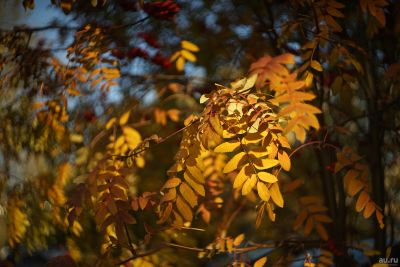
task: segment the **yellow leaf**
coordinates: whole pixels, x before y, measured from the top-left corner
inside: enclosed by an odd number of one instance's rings
[[[113,79],[118,78],[120,77],[120,73],[118,69],[104,68],[102,68],[102,72],[103,72],[105,78],[108,79]]]
[[[260,172],[256,175],[258,175],[259,179],[265,182],[270,183],[274,183],[278,181],[277,177],[269,173],[265,172]]]
[[[187,166],[187,170],[186,171],[198,182],[202,184],[204,183],[205,179],[205,178],[202,174],[200,169],[198,167],[194,166]]]
[[[240,245],[244,239],[245,235],[244,237],[244,234],[242,234],[238,235],[234,240],[233,243],[234,247],[235,245],[236,247]]]
[[[241,152],[237,154],[224,166],[223,173],[228,173],[233,171],[237,169],[239,163],[245,155],[245,152]]]
[[[255,162],[255,167],[258,169],[262,170],[271,168],[277,165],[279,162],[278,160],[266,158],[267,159],[263,159],[256,161]]]
[[[193,52],[196,52],[200,50],[198,46],[191,42],[184,40],[180,42],[182,43],[181,44],[182,48]]]
[[[247,172],[246,170],[250,167],[249,165],[245,165],[239,172],[236,177],[234,181],[233,188],[238,188],[242,187],[243,183],[249,178],[249,175],[245,173]]]
[[[40,102],[35,102],[37,103],[33,103],[31,107],[33,108],[31,109],[35,109],[34,110],[42,108],[45,104],[46,103]]]
[[[178,71],[182,71],[184,70],[185,60],[183,57],[179,57],[176,62],[176,67]]]
[[[257,184],[257,188],[258,194],[263,201],[268,201],[270,198],[270,194],[267,186],[262,182],[258,182]]]
[[[166,188],[172,188],[177,186],[181,183],[181,179],[174,177],[176,178],[171,178],[165,182],[164,187],[163,185],[163,189]]]
[[[106,129],[110,129],[114,124],[116,122],[116,118],[112,118],[106,123],[105,127]]]
[[[167,191],[167,192],[162,195],[161,199],[161,203],[173,200],[175,200],[177,194],[176,192],[176,188],[172,188]],[[139,198],[139,204],[142,209],[144,209],[147,203],[147,198]],[[146,201],[146,203],[143,202]]]
[[[269,189],[271,196],[272,199],[275,204],[280,207],[283,207],[284,203],[284,201],[280,191],[278,183],[273,183]]]
[[[280,163],[280,164],[284,170],[289,171],[291,167],[291,164],[290,159],[286,152],[284,151],[279,151],[278,154],[278,159]]]
[[[307,72],[305,80],[305,85],[306,87],[310,87],[312,85],[313,79],[313,74],[311,72]]]
[[[68,94],[73,95],[71,96],[76,96],[80,95],[80,91],[77,90],[73,88],[68,88],[67,90]]]
[[[128,144],[130,149],[135,149],[136,147],[142,140],[141,136],[138,131],[130,127],[126,126],[122,128],[123,133]]]
[[[181,52],[182,56],[183,57],[187,60],[192,62],[196,62],[197,60],[196,56],[192,53],[186,50],[182,50]]]
[[[180,57],[181,57],[181,52],[179,51],[177,52],[176,52],[170,57],[170,61],[174,61]]]
[[[215,115],[216,116],[211,116],[209,120],[210,123],[212,127],[217,134],[221,136],[223,135],[223,129],[221,125],[221,120],[220,122],[219,116]]]
[[[320,72],[324,70],[323,69],[321,65],[318,61],[314,60],[311,60],[311,67],[315,70]]]
[[[176,201],[176,205],[179,212],[183,217],[186,221],[192,221],[193,215],[192,211],[188,204],[184,201],[182,197],[178,196],[177,200]]]
[[[263,267],[267,261],[267,257],[263,257],[261,258],[254,263],[253,267]]]
[[[184,178],[186,181],[196,192],[202,196],[205,196],[205,191],[204,186],[196,182],[192,179],[191,179],[189,175],[185,172],[184,174]]]
[[[229,237],[226,241],[226,245],[227,251],[228,253],[232,253],[233,249],[233,240],[230,238]]]
[[[179,189],[181,194],[185,200],[189,203],[192,208],[196,206],[197,206],[197,198],[195,194],[192,189],[191,189],[187,183],[183,182],[180,186]]]
[[[236,149],[240,147],[240,142],[235,140],[230,141],[226,142],[225,142],[217,146],[214,150],[214,152],[221,153],[226,153],[235,151]]]
[[[70,134],[70,141],[75,143],[79,143],[83,142],[83,136],[79,134]]]
[[[172,121],[177,122],[179,121],[179,115],[180,111],[177,109],[171,109],[167,111],[168,116],[169,116]]]
[[[125,140],[124,136],[119,136],[115,142],[114,145],[116,149],[120,148],[125,142]]]
[[[245,181],[243,186],[242,189],[242,195],[246,195],[251,192],[253,188],[256,184],[257,182],[257,178],[255,174],[253,174],[252,176]]]
[[[267,212],[269,219],[273,222],[275,221],[276,215],[274,212],[273,207],[268,203],[267,204],[266,202],[265,209]]]
[[[258,74],[254,73],[256,74],[252,74],[250,77],[246,78],[245,82],[243,86],[238,92],[242,93],[253,87],[254,87],[256,81],[258,77]]]
[[[128,120],[130,115],[130,111],[125,112],[122,116],[121,116],[119,120],[119,124],[122,126],[126,124]]]
[[[201,103],[199,104],[202,104],[208,101],[210,99],[204,95],[203,94],[200,98],[199,102]]]

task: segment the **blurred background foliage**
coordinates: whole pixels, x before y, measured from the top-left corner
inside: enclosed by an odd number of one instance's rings
[[[299,266],[318,262],[319,266],[368,266],[379,257],[398,257],[400,166],[399,148],[400,134],[399,40],[400,28],[400,2],[393,0],[334,1],[330,0],[271,0],[165,1],[105,0],[81,1],[77,0],[25,1],[0,0],[0,208],[0,228],[1,256],[5,266],[43,266],[56,255],[55,266],[114,266],[133,252],[125,246],[106,246],[104,231],[100,231],[94,210],[82,209],[78,220],[68,219],[72,206],[76,207],[78,186],[96,167],[106,154],[126,154],[141,144],[151,146],[123,170],[130,201],[150,201],[133,212],[135,223],[126,228],[136,251],[155,251],[128,262],[125,266],[221,266],[243,262],[250,264],[267,255],[267,266]],[[189,229],[163,228],[158,225],[151,193],[158,194],[167,179],[166,172],[173,164],[182,136],[179,131],[185,126],[184,120],[192,114],[200,116],[204,106],[198,102],[201,96],[216,91],[215,83],[228,86],[231,81],[247,76],[251,64],[266,55],[277,56],[286,53],[294,54],[296,62],[293,67],[317,97],[312,103],[323,112],[318,116],[320,128],[310,130],[304,144],[315,142],[300,149],[292,158],[291,171],[280,174],[281,190],[285,200],[285,208],[276,210],[276,221],[263,220],[259,228],[255,227],[257,211],[252,200],[245,202],[232,190],[233,176],[220,173],[227,160],[222,156],[209,155],[214,177],[206,184],[206,196]],[[340,151],[357,159],[353,163],[367,171],[364,189],[384,215],[384,229],[376,218],[366,219],[353,207],[362,193],[355,198],[346,196],[345,179],[348,170],[337,169]],[[300,224],[293,226],[303,207],[300,199],[307,196],[317,197],[329,217],[326,227],[329,238],[315,230],[308,237]],[[237,246],[258,248],[238,255],[221,248],[242,234],[246,237]],[[288,137],[293,149],[303,145],[290,133]],[[213,255],[201,255],[207,246]],[[125,134],[119,147],[115,141]],[[160,248],[160,242],[168,242],[169,246]],[[197,249],[180,249],[179,245]]]

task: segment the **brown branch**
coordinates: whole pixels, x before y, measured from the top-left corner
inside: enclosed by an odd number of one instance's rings
[[[4,29],[0,29],[0,32],[25,32],[29,33],[45,31],[52,30],[61,30],[70,31],[79,30],[83,27],[79,26],[74,27],[62,25],[53,24],[51,25],[50,25],[39,27],[16,26],[12,29],[10,30]],[[102,27],[108,30],[114,30],[137,25],[151,18],[149,17],[151,16],[146,16],[146,17],[130,23],[118,25],[115,25],[107,27]]]
[[[157,252],[162,249],[169,248],[175,248],[189,251],[200,252],[204,252],[209,250],[206,248],[202,248],[192,247],[181,245],[178,244],[165,242],[160,244],[159,247],[157,247],[148,251],[141,253],[135,255],[119,262],[114,265],[119,266],[129,262],[135,259],[151,255]]]

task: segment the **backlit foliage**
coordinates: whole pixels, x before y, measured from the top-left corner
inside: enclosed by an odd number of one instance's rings
[[[370,187],[368,183],[369,173],[368,166],[361,163],[361,157],[357,153],[353,152],[351,148],[347,147],[344,147],[343,150],[337,153],[337,158],[338,160],[335,165],[335,172],[337,173],[343,169],[347,169],[346,173],[343,178],[344,186],[347,194],[352,197],[358,196],[356,203],[355,208],[357,212],[363,212],[363,216],[368,219],[374,212],[379,225],[382,229],[384,227],[382,210],[371,198],[370,193]]]
[[[400,20],[394,14],[400,10],[400,4],[384,0],[203,1],[57,0],[49,4],[74,22],[63,26],[59,20],[43,27],[22,26],[0,30],[0,217],[5,219],[8,246],[18,259],[22,251],[34,252],[54,247],[66,255],[50,260],[50,266],[174,266],[226,265],[231,266],[289,266],[296,261],[308,266],[353,266],[354,248],[366,256],[380,255],[389,243],[384,240],[390,225],[391,247],[395,241],[398,203],[398,175],[399,116],[398,41]],[[38,32],[52,30],[62,48],[50,46]],[[36,12],[34,0],[24,0],[21,5],[30,12]],[[374,231],[375,251],[371,253],[372,244],[360,245]],[[365,219],[373,220],[358,220],[360,212]]]

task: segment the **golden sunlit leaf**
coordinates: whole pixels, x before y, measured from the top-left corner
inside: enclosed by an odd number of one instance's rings
[[[232,152],[239,148],[240,146],[240,142],[236,140],[232,140],[232,141],[225,142],[217,146],[214,150],[215,152],[220,153],[225,153]]]
[[[176,178],[171,178],[165,182],[164,186],[162,187],[165,188],[171,188],[176,187],[181,183],[181,179],[174,177]]]
[[[194,190],[195,191],[202,196],[205,196],[205,191],[204,186],[196,182],[188,176],[188,175],[185,171],[184,176],[184,178],[186,181]]]
[[[255,186],[257,182],[257,178],[255,174],[254,174],[244,182],[242,189],[242,195],[246,195],[251,192],[254,187]]]
[[[182,57],[189,61],[194,62],[198,61],[197,60],[196,56],[192,53],[186,50],[182,50],[181,53]]]
[[[285,151],[279,151],[278,154],[278,159],[280,164],[284,170],[289,171],[291,167],[291,162],[289,157]]]
[[[265,182],[270,183],[274,183],[278,181],[277,177],[269,173],[265,172],[258,172],[257,174],[259,179]]]
[[[280,191],[278,183],[273,183],[269,189],[271,196],[272,199],[275,204],[280,207],[283,207],[284,203],[284,201]]]
[[[223,173],[228,173],[233,171],[237,169],[238,167],[239,162],[246,156],[245,152],[241,152],[237,154],[224,166]]]
[[[239,235],[234,239],[233,244],[235,247],[239,246],[242,242],[243,241],[245,236],[243,235],[245,234],[241,234]]]
[[[181,194],[185,200],[189,203],[192,208],[198,205],[197,200],[197,198],[193,190],[184,182],[180,185],[179,189]]]
[[[246,168],[250,167],[248,166],[250,165],[244,165],[236,176],[234,181],[233,188],[238,189],[236,188],[241,188],[243,184],[250,176],[246,174]]]
[[[192,221],[193,217],[193,215],[192,211],[189,206],[182,197],[178,196],[177,200],[176,201],[176,205],[179,212],[183,217],[186,221]]]
[[[179,57],[176,62],[176,67],[178,71],[182,71],[184,70],[185,60],[183,57]]]
[[[263,267],[267,261],[267,257],[263,257],[259,259],[254,263],[253,267]]]
[[[268,169],[274,167],[279,164],[279,162],[278,160],[266,158],[267,159],[262,159],[258,161],[255,162],[255,166],[256,168],[261,170]]]
[[[199,51],[199,47],[193,43],[185,40],[181,41],[181,46],[182,48],[190,51],[195,52]]]
[[[270,194],[267,186],[262,182],[258,182],[257,184],[257,188],[258,194],[263,201],[269,201],[270,197]]]
[[[201,103],[199,104],[202,104],[208,101],[210,99],[204,95],[203,94],[200,98],[199,102]]]
[[[76,143],[82,143],[83,141],[83,136],[79,134],[70,134],[70,141]]]
[[[130,114],[130,110],[126,112],[120,117],[119,122],[119,124],[122,126],[126,124],[128,121]]]

